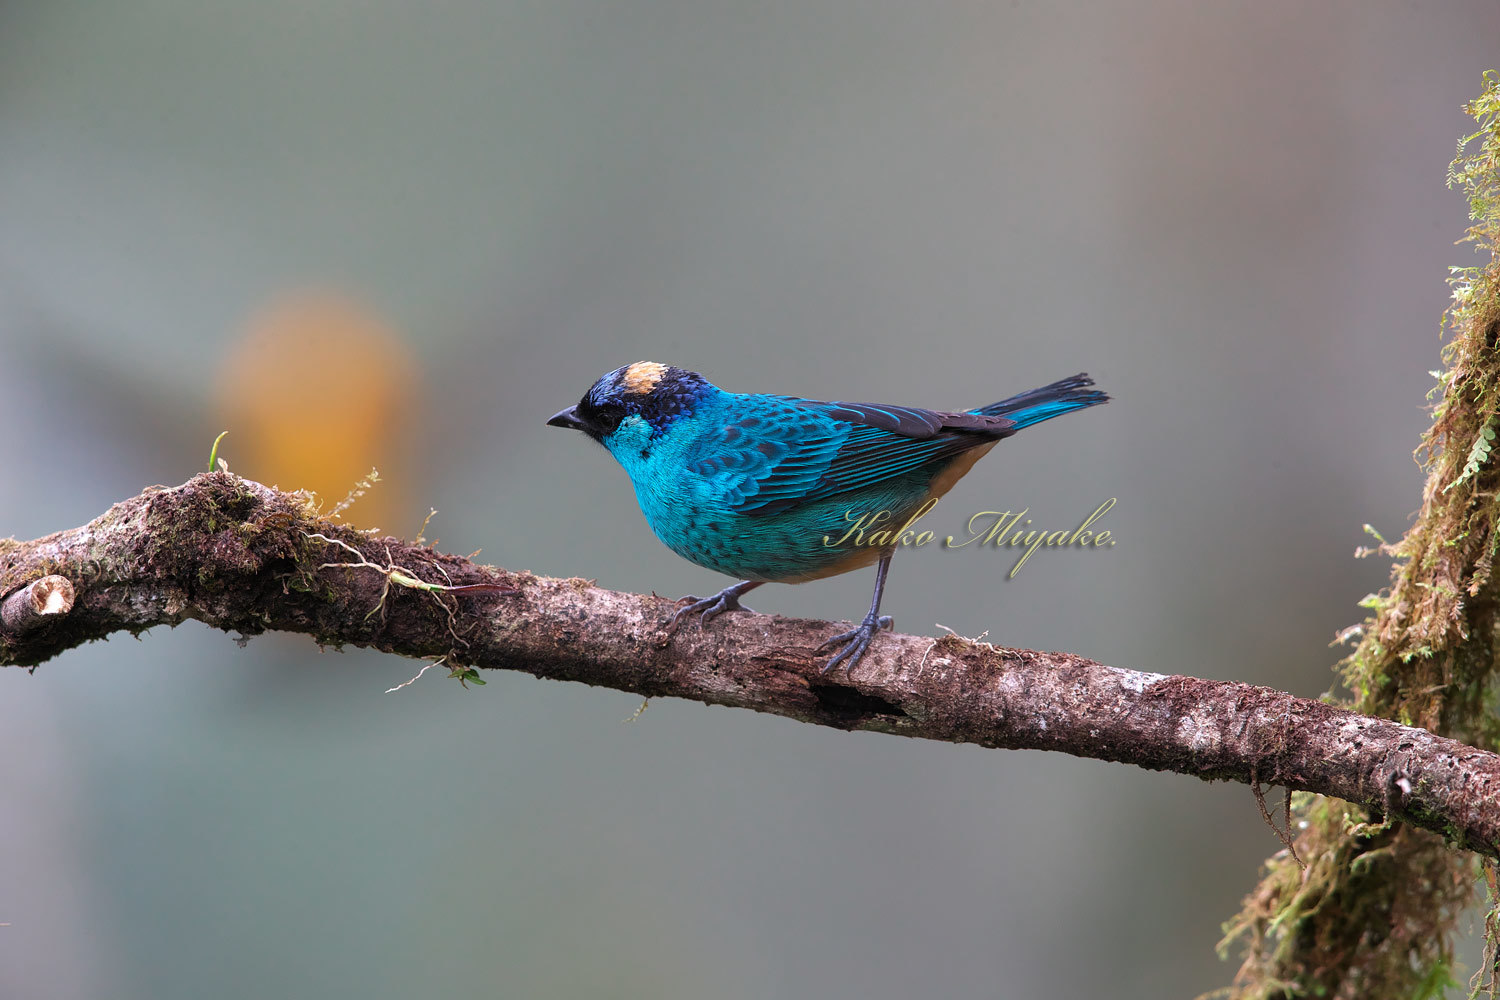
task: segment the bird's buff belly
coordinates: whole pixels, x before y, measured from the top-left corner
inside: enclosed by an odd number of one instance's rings
[[[877,562],[882,550],[878,546],[856,545],[852,539],[841,542],[855,517],[888,509],[898,525],[932,494],[925,482],[913,488],[838,496],[773,514],[749,515],[680,503],[665,509],[645,511],[650,526],[660,540],[679,555],[699,565],[741,579],[775,582],[801,582],[844,573]]]

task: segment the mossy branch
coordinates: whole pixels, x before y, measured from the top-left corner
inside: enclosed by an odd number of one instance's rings
[[[26,628],[0,627],[0,665],[34,665],[90,640],[193,619],[246,636],[273,629],[309,634],[323,645],[355,645],[444,662],[458,677],[474,678],[473,668],[503,668],[655,696],[672,696],[772,713],[814,724],[1003,748],[1051,750],[1219,780],[1274,784],[1331,795],[1448,836],[1454,845],[1500,858],[1500,756],[1425,732],[1262,687],[1113,668],[1068,654],[1015,650],[962,639],[882,634],[850,678],[840,671],[825,675],[814,651],[836,625],[740,613],[671,633],[662,627],[674,605],[659,598],[607,591],[582,580],[548,579],[484,566],[398,539],[373,537],[319,516],[305,494],[285,493],[219,471],[127,500],[88,525],[29,542],[0,541],[0,601],[44,578],[70,581],[75,600],[67,613],[28,618]]]

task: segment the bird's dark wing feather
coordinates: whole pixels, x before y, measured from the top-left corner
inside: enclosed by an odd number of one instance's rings
[[[817,496],[827,496],[872,485],[926,466],[943,462],[973,448],[1012,434],[1016,426],[1011,420],[968,413],[952,413],[880,404],[800,401],[796,404],[852,426],[850,434],[824,473],[815,492]]]
[[[930,440],[946,431],[962,430],[981,432],[993,437],[996,430],[1008,428],[1012,422],[972,413],[950,413],[887,404],[823,402],[781,396],[795,405],[817,411],[833,419],[876,430],[888,432],[893,436],[918,441]]]
[[[748,514],[772,514],[808,502],[874,484],[953,457],[972,448],[1015,433],[1015,423],[1005,418],[968,413],[950,413],[882,404],[823,402],[783,396],[757,396],[750,414],[710,435],[687,463],[690,471],[718,478],[734,510]]]

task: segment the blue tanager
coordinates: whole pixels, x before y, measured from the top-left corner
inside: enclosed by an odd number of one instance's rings
[[[888,513],[881,523],[898,525],[951,488],[996,442],[1034,423],[1109,400],[1084,373],[975,409],[953,413],[896,405],[815,401],[791,396],[723,391],[696,372],[652,362],[637,362],[600,377],[577,404],[554,415],[547,424],[580,430],[607,448],[631,478],[642,513],[656,536],[684,559],[742,580],[705,599],[690,595],[671,620],[673,628],[684,615],[700,613],[700,625],[726,611],[743,610],[738,598],[766,582],[802,583],[878,563],[870,610],[858,627],[831,637],[817,652],[837,650],[822,669],[829,670],[841,663],[851,672],[879,629],[892,627],[892,618],[878,614],[894,546],[835,544],[861,516]]]

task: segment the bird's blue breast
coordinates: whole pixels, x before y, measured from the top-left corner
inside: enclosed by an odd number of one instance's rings
[[[937,449],[908,461],[888,461],[880,450],[887,432],[846,422],[785,397],[715,392],[697,401],[693,409],[658,427],[639,417],[627,417],[605,443],[632,479],[641,510],[658,539],[683,557],[721,573],[751,580],[786,581],[815,578],[873,560],[874,554],[824,544],[826,535],[839,540],[849,528],[850,516],[885,510],[900,518],[926,500],[933,477],[952,460]],[[860,461],[850,473],[850,455]]]

